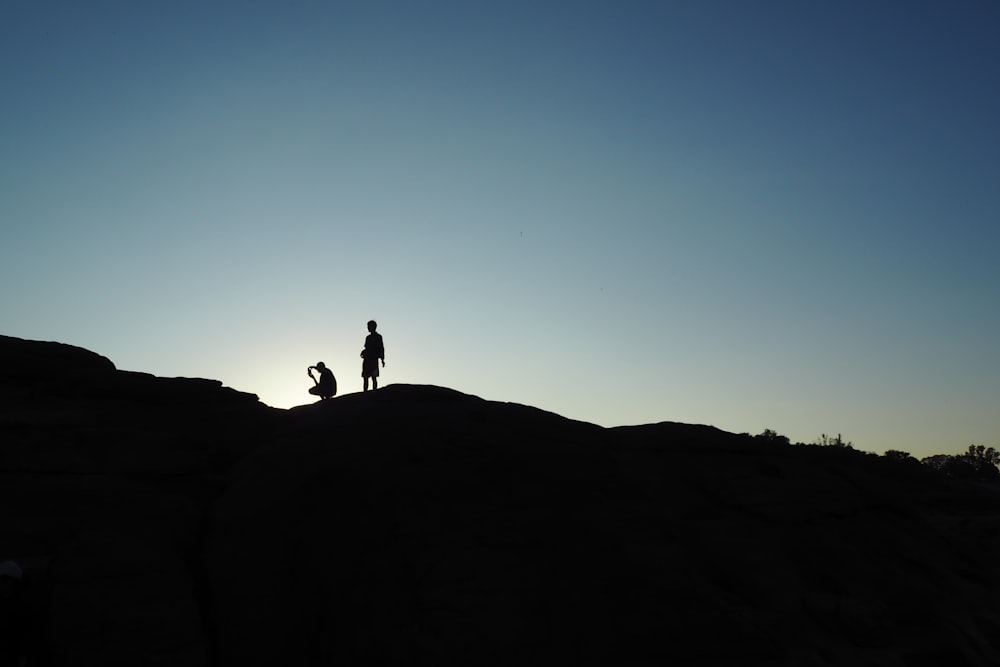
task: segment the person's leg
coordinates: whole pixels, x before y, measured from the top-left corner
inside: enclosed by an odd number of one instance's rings
[[[377,390],[378,384],[378,380],[377,376],[373,376],[372,379],[372,386],[373,390]]]
[[[366,392],[368,391],[368,378],[366,375],[363,379],[363,391]]]

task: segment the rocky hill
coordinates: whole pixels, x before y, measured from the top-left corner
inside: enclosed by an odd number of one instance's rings
[[[210,380],[169,378],[119,371],[104,357],[73,346],[0,337],[0,560],[14,563],[24,577],[0,577],[0,629],[6,665],[25,655],[28,665],[553,665],[1000,665],[1000,494],[995,487],[951,482],[922,467],[836,447],[794,446],[705,427],[673,423],[606,429],[520,405],[492,402],[439,387],[398,385],[281,411]]]

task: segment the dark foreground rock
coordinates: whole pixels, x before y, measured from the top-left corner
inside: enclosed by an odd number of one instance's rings
[[[0,589],[5,646],[29,655],[28,665],[520,664],[709,665],[1000,665],[1000,496],[994,487],[952,484],[924,469],[842,448],[785,445],[699,426],[669,423],[609,430],[519,405],[491,402],[438,387],[394,385],[281,412],[209,380],[170,379],[117,371],[110,361],[79,348],[0,337],[0,494],[0,559],[22,563],[25,577]],[[72,381],[54,384],[33,372],[53,357]]]

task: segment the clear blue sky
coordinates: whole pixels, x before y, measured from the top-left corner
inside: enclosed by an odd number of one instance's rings
[[[281,408],[308,402],[306,367],[323,359],[336,373],[342,393],[361,390],[360,357],[367,319],[377,319],[388,352],[382,382],[439,384],[489,399],[523,403],[607,426],[672,420],[754,433],[770,428],[802,442],[838,432],[870,452],[900,449],[922,456],[1000,441],[1000,2],[849,1],[365,2],[132,2],[7,0],[0,22],[0,334],[77,344],[110,357],[120,368],[170,376],[210,377]]]

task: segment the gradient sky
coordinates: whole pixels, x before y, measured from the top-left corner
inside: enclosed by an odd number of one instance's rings
[[[489,399],[522,403],[607,426],[668,421],[711,424],[736,433],[773,429],[801,442],[838,432],[864,451],[900,449],[920,456],[1000,443],[1000,2],[796,1],[338,2],[133,2],[6,0],[0,20],[0,334],[75,344],[110,357],[120,369],[216,379],[280,408],[311,402],[306,366],[323,359],[338,377],[341,393],[361,390],[360,357],[367,319],[378,320],[388,356],[381,383],[437,384]]]

